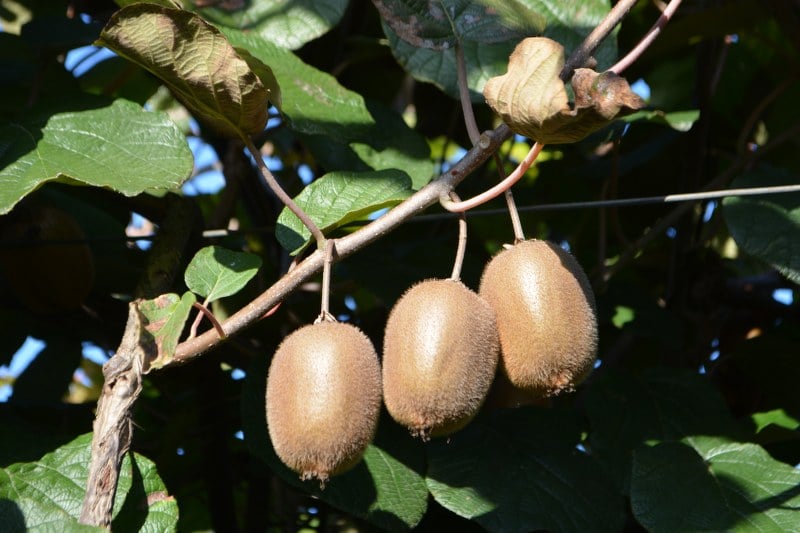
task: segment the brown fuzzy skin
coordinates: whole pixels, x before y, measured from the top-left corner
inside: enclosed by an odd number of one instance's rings
[[[357,464],[374,436],[381,405],[381,371],[376,352],[369,338],[353,325],[334,322],[322,322],[300,328],[284,339],[271,363],[267,380],[266,399],[268,430],[276,453],[287,466],[300,474],[302,479],[318,478],[323,484],[330,476],[342,473]]]
[[[571,390],[591,372],[597,354],[598,330],[594,297],[587,276],[573,256],[554,243],[538,240],[527,240],[503,251],[489,262],[484,271],[479,292],[495,310],[501,341],[501,368],[513,386],[538,396],[550,396],[566,390]]]
[[[385,331],[383,365],[384,401],[391,416],[415,435],[425,438],[453,433],[467,424],[474,416],[484,401],[494,376],[499,356],[499,341],[494,313],[485,301],[459,281],[438,279],[424,281],[410,288],[396,303],[389,316]]]

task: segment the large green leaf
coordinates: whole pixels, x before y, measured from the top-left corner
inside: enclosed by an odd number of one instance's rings
[[[290,51],[276,46],[258,35],[231,29],[222,29],[232,45],[248,50],[251,55],[270,67],[281,88],[282,111],[292,128],[303,133],[327,135],[340,140],[355,140],[363,138],[374,123],[361,95],[345,88],[332,76],[306,64]]]
[[[392,169],[372,172],[337,172],[329,173],[308,185],[295,199],[296,204],[307,213],[323,232],[328,232],[357,220],[362,220],[368,215],[378,210],[398,204],[412,193],[411,180],[405,172]],[[298,218],[285,207],[277,219],[276,236],[283,247],[293,253],[299,252],[311,240],[311,234]]]
[[[74,111],[52,112],[47,111],[31,112],[24,121],[0,122],[0,214],[6,213],[22,198],[48,180],[69,179],[100,187],[107,187],[129,196],[138,194],[148,189],[168,189],[177,187],[190,175],[193,165],[192,155],[183,135],[164,113],[147,112],[136,104],[123,100],[116,100],[109,106],[105,100],[92,100],[94,107]]]
[[[243,288],[250,279],[256,274],[262,263],[261,258],[253,254],[233,251],[219,246],[207,246],[197,252],[187,267],[184,278],[187,286],[191,291],[205,298],[210,302],[234,294]]]
[[[197,117],[225,135],[237,137],[262,131],[267,119],[267,101],[270,97],[269,91],[244,59],[240,57],[219,31],[196,15],[185,11],[144,3],[127,6],[115,13],[103,30],[98,42],[153,73],[168,85],[175,94]]]
[[[322,490],[316,481],[301,482],[298,474],[286,467],[276,455],[271,443],[266,422],[265,399],[268,358],[259,358],[248,371],[241,402],[243,431],[248,449],[287,482],[338,508],[362,518],[387,530],[398,531],[409,530],[418,524],[427,509],[428,492],[422,474],[424,467],[424,457],[420,443],[411,438],[407,431],[388,420],[381,419],[374,443],[366,450],[363,461],[346,473],[333,477]]]
[[[473,519],[489,530],[498,532],[543,530],[565,532],[604,531],[615,532],[620,530],[624,520],[623,499],[592,458],[576,449],[580,439],[580,428],[569,412],[524,408],[495,412],[474,421],[464,430],[444,439],[434,441],[429,446],[428,486],[435,499],[443,506],[461,516]]]
[[[747,252],[772,265],[788,278],[796,283],[800,283],[800,193],[789,193],[764,196],[730,197],[723,201],[724,213],[730,232],[739,246]],[[768,169],[761,169],[734,179],[730,187],[737,188],[790,185],[798,185],[798,178],[787,173]]]
[[[731,442],[711,437],[691,437],[682,442],[665,442],[652,447],[641,447],[634,455],[631,482],[631,506],[638,521],[650,531],[658,532],[691,531],[793,531],[797,529],[800,506],[800,471],[771,458],[763,448],[755,444]]]
[[[384,28],[394,55],[401,65],[417,79],[433,83],[452,96],[458,95],[454,43],[459,42],[463,49],[467,68],[468,83],[473,101],[482,101],[483,86],[489,78],[502,74],[508,62],[508,58],[516,45],[524,36],[543,35],[564,44],[567,54],[581,42],[585,36],[607,13],[610,4],[605,0],[570,0],[565,2],[554,0],[516,0],[509,2],[486,0],[478,3],[461,0],[448,0],[439,2],[436,9],[429,9],[429,3],[410,0],[373,0],[391,9],[381,9]],[[600,66],[609,66],[617,53],[613,39],[608,39],[594,54]],[[476,11],[486,13],[497,10],[498,15],[481,19],[491,19],[491,24],[472,24]],[[401,24],[413,18],[423,24]],[[386,12],[393,14],[394,19],[387,19]],[[511,24],[509,18],[520,22]]]
[[[612,374],[593,385],[588,392],[586,407],[592,426],[589,441],[593,454],[616,476],[616,480],[622,488],[626,486],[631,452],[645,441],[674,440],[688,435],[705,434],[740,436],[742,430],[735,421],[719,394],[704,377],[690,371],[661,368],[653,368],[637,376],[624,373]]]
[[[238,6],[214,5],[197,10],[195,2],[184,0],[184,4],[189,8],[194,8],[205,18],[219,25],[244,30],[257,35],[283,48],[296,49],[327,32],[340,20],[348,5],[348,0],[254,0],[242,3]]]
[[[85,492],[91,455],[91,433],[79,437],[34,462],[13,464],[0,471],[0,523],[6,531],[103,531],[97,528],[77,524]],[[177,525],[178,513],[177,503],[168,493],[152,462],[137,454],[127,454],[123,460],[113,510],[112,528],[116,531],[144,531],[153,532],[174,531]]]

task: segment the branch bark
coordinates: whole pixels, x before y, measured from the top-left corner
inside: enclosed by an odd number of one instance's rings
[[[150,358],[155,356],[144,334],[137,302],[129,303],[129,313],[126,328],[116,353],[103,366],[104,384],[93,426],[92,451],[85,497],[79,519],[81,523],[104,527],[110,527],[120,467],[124,454],[129,450],[132,433],[131,411],[141,389],[141,380]],[[194,224],[194,206],[192,201],[177,197],[170,197],[166,216],[148,258],[147,269],[136,290],[137,298],[151,298],[168,291],[178,270],[184,249]]]

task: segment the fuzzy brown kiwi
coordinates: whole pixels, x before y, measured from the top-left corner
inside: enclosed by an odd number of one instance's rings
[[[588,278],[573,256],[554,243],[541,240],[527,240],[502,251],[487,264],[482,277],[479,292],[495,310],[501,343],[501,368],[512,385],[536,396],[550,396],[566,390],[571,390],[589,374],[596,358],[598,335],[595,302]]]
[[[391,416],[415,435],[426,439],[455,432],[470,421],[483,403],[494,376],[499,356],[499,339],[493,310],[484,300],[459,281],[438,279],[424,281],[410,288],[393,307],[388,319],[385,332],[382,369],[383,373],[384,401]]]
[[[285,338],[276,352],[269,369],[266,391],[267,423],[271,440],[278,457],[290,468],[299,473],[302,479],[318,478],[323,485],[332,476],[346,471],[359,462],[374,436],[381,404],[381,372],[376,352],[370,340],[354,325],[325,321],[300,328]]]

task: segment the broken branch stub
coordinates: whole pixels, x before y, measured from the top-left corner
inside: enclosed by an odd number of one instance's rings
[[[598,73],[591,69],[577,69],[572,77],[571,84],[575,97],[573,102],[569,101],[566,86],[559,76],[565,61],[563,45],[542,36],[524,39],[510,56],[508,69],[505,74],[488,80],[484,89],[484,95],[489,105],[515,133],[531,138],[543,144],[575,143],[620,117],[630,114],[644,106],[644,101],[631,90],[626,80],[612,72]]]

